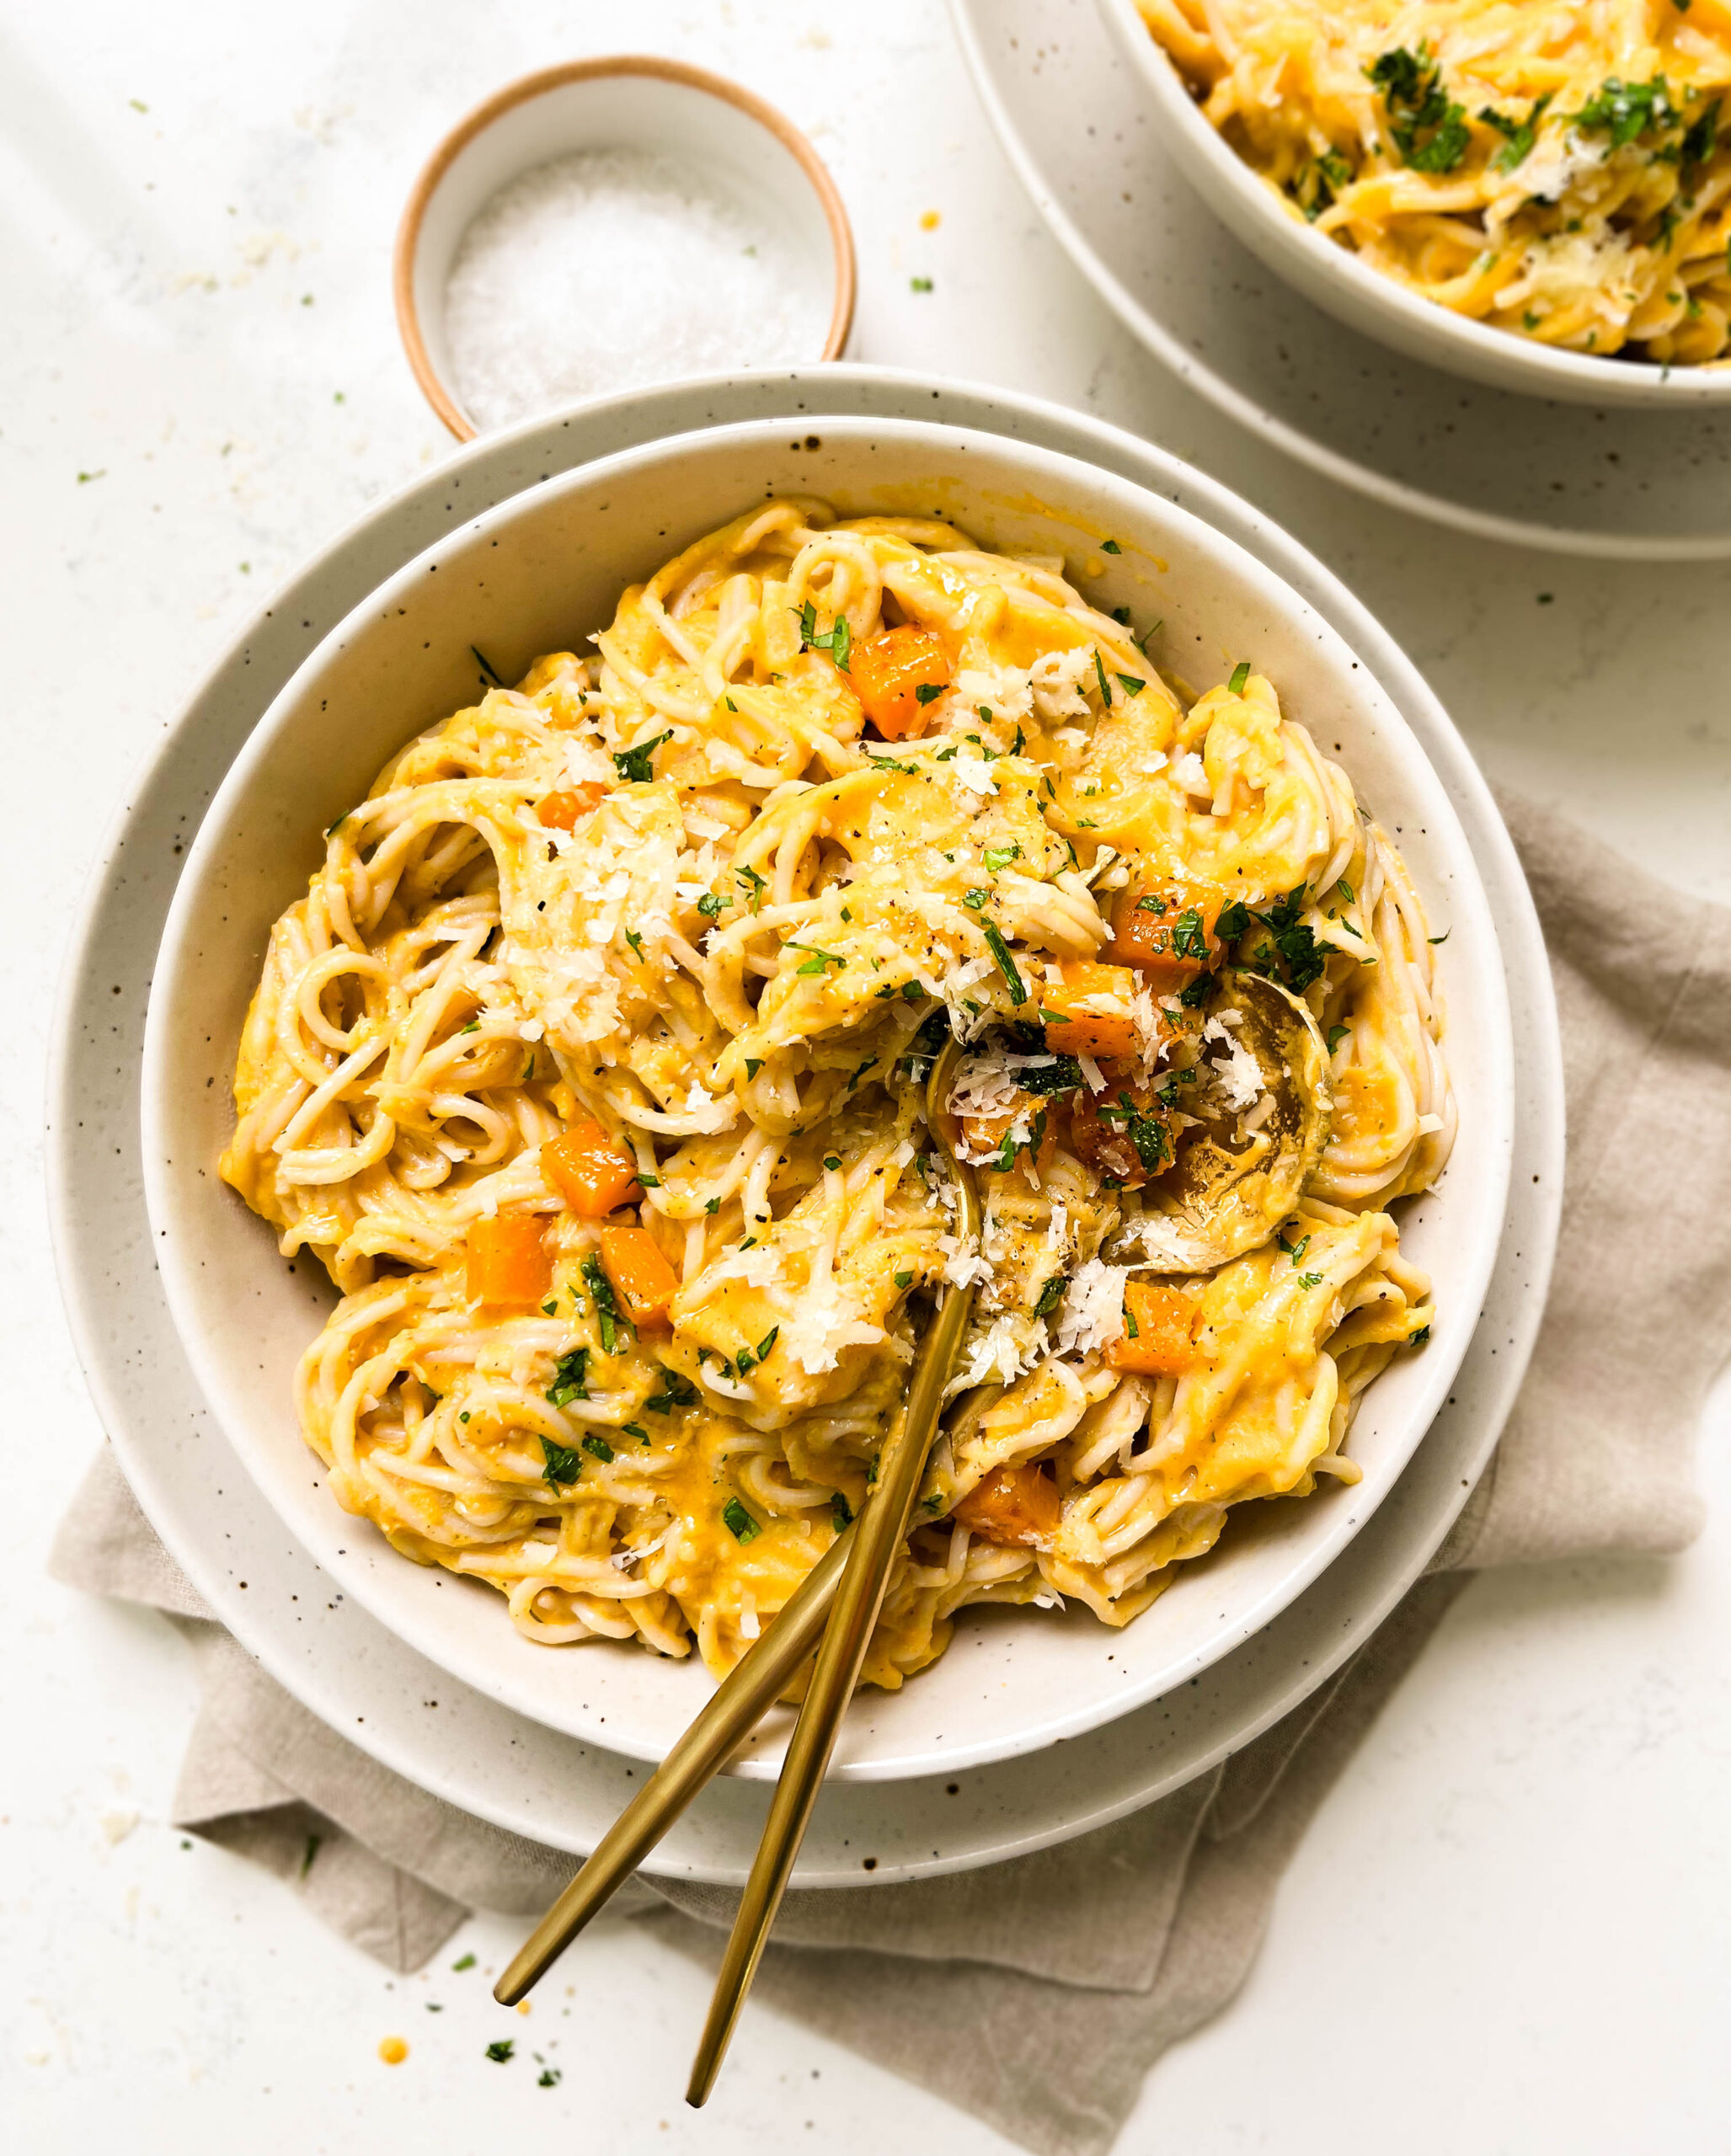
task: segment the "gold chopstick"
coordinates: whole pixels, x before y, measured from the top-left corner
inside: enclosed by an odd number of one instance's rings
[[[974,1289],[945,1287],[911,1377],[904,1417],[880,1452],[876,1485],[862,1510],[811,1678],[785,1758],[763,1835],[736,1917],[688,2086],[687,2101],[697,2107],[707,2100],[756,1972],[809,1819],[877,1621],[893,1560],[906,1538],[911,1513],[938,1427],[945,1388],[972,1308]],[[952,1040],[935,1062],[928,1081],[926,1119],[948,1161],[959,1196],[956,1227],[966,1246],[979,1236],[980,1207],[971,1174],[950,1145],[945,1106],[959,1049]]]
[[[845,1529],[717,1690],[565,1887],[500,1978],[493,1994],[502,2005],[515,2005],[631,1874],[781,1694],[819,1644],[856,1529]]]

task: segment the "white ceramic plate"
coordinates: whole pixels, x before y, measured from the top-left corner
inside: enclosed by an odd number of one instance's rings
[[[951,0],[952,17],[983,104],[1013,167],[1058,240],[1133,334],[1190,386],[1262,438],[1334,478],[1396,507],[1491,537],[1585,554],[1660,558],[1709,558],[1731,553],[1731,410],[1696,404],[1686,411],[1610,409],[1512,394],[1441,372],[1357,333],[1314,306],[1231,237],[1168,155],[1163,119],[1101,21],[1096,0]]]
[[[1547,968],[1519,867],[1476,766],[1412,666],[1327,571],[1231,494],[1130,436],[1032,399],[863,367],[831,367],[783,376],[674,387],[490,439],[368,513],[275,597],[205,683],[136,782],[114,826],[72,948],[59,1017],[50,1094],[50,1193],[68,1315],[93,1391],[121,1462],[154,1524],[218,1616],[294,1696],[380,1762],[478,1817],[578,1853],[589,1849],[634,1785],[628,1762],[519,1717],[440,1673],[345,1597],[285,1530],[240,1466],[191,1380],[156,1278],[142,1198],[137,1087],[145,992],[188,827],[195,825],[265,704],[317,643],[387,571],[484,506],[585,457],[680,429],[791,409],[807,421],[837,412],[927,414],[1048,443],[1181,500],[1278,569],[1350,639],[1417,732],[1459,809],[1499,920],[1512,985],[1520,1090],[1509,1216],[1483,1318],[1443,1410],[1392,1494],[1318,1582],[1258,1636],[1176,1693],[1058,1748],[990,1768],[890,1785],[833,1785],[825,1791],[795,1878],[805,1886],[858,1883],[868,1856],[878,1882],[991,1862],[1066,1838],[1148,1803],[1254,1737],[1323,1680],[1394,1605],[1447,1529],[1493,1445],[1531,1353],[1556,1239],[1562,1155],[1560,1060]],[[738,1884],[756,1844],[765,1792],[738,1780],[715,1784],[660,1848],[654,1870]]]
[[[146,1190],[166,1294],[201,1389],[278,1513],[350,1595],[441,1668],[520,1713],[650,1761],[662,1758],[698,1710],[713,1682],[694,1655],[680,1662],[612,1641],[552,1652],[523,1638],[486,1586],[410,1562],[332,1502],[294,1411],[294,1370],[335,1297],[316,1267],[284,1263],[274,1235],[214,1174],[231,1129],[232,1059],[272,924],[322,854],[320,834],[361,798],[373,774],[424,728],[475,696],[475,648],[513,680],[543,650],[577,648],[612,618],[620,590],[770,494],[825,497],[851,514],[940,509],[988,547],[1098,563],[1089,597],[1164,626],[1150,652],[1202,686],[1249,656],[1398,841],[1448,947],[1440,957],[1461,1131],[1439,1190],[1402,1214],[1402,1249],[1437,1282],[1438,1316],[1424,1353],[1399,1358],[1363,1396],[1350,1441],[1363,1481],[1238,1514],[1215,1551],[1127,1630],[1104,1628],[1087,1610],[966,1612],[941,1661],[896,1692],[862,1691],[847,1715],[831,1773],[859,1780],[919,1775],[1039,1749],[1172,1690],[1259,1630],[1331,1561],[1387,1493],[1439,1408],[1473,1331],[1505,1212],[1515,1087],[1506,994],[1495,926],[1455,810],[1397,710],[1337,632],[1251,555],[1188,510],[1105,471],[1031,445],[928,422],[836,419],[801,435],[777,419],[673,437],[571,472],[481,515],[383,582],[319,647],[275,700],[214,801],[184,869],[152,986],[143,1080]],[[771,1774],[779,1758],[759,1748],[738,1770]]]

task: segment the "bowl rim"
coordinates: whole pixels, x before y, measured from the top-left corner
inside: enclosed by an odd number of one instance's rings
[[[414,280],[423,226],[428,207],[449,169],[465,147],[510,112],[568,83],[621,76],[649,77],[703,92],[744,113],[774,136],[799,163],[823,211],[830,236],[834,271],[833,303],[820,361],[839,358],[852,328],[857,286],[856,249],[847,209],[836,183],[807,136],[777,109],[740,83],[692,64],[654,55],[617,54],[563,62],[513,78],[473,109],[442,136],[415,178],[398,224],[393,255],[393,297],[399,334],[416,382],[447,430],[461,442],[475,439],[478,430],[443,379],[429,353],[414,297]]]
[[[1152,33],[1135,0],[1097,0],[1097,4],[1160,108],[1212,175],[1267,237],[1271,253],[1264,258],[1303,295],[1343,318],[1322,291],[1330,288],[1355,307],[1348,326],[1379,338],[1452,374],[1525,394],[1635,409],[1675,409],[1731,404],[1731,366],[1676,366],[1566,350],[1504,332],[1422,297],[1283,212],[1269,186],[1201,114],[1174,60]],[[1381,316],[1389,328],[1372,331],[1361,317]]]
[[[1453,833],[1450,846],[1466,870],[1454,907],[1483,914],[1488,934],[1482,974],[1493,1076],[1480,1182],[1493,1194],[1494,1230],[1485,1230],[1460,1271],[1457,1304],[1470,1316],[1406,1414],[1397,1457],[1370,1505],[1343,1506],[1277,1577],[1256,1588],[1235,1617],[1176,1656],[1172,1668],[1130,1684],[1113,1705],[1098,1700],[1062,1714],[1036,1710],[1013,1736],[987,1734],[969,1743],[948,1743],[934,1765],[930,1738],[915,1739],[918,1751],[842,1762],[836,1770],[852,1781],[895,1780],[1026,1755],[1118,1717],[1192,1679],[1271,1621],[1341,1556],[1422,1444],[1467,1351],[1506,1219],[1515,1105],[1511,1013],[1501,938],[1476,857],[1456,814],[1446,785],[1397,701],[1373,670],[1369,679],[1434,791],[1434,808]],[[280,1518],[276,1488],[255,1449],[236,1433],[232,1386],[223,1379],[188,1303],[177,1226],[185,1203],[162,1138],[170,1061],[162,1044],[169,1023],[164,991],[183,976],[203,866],[222,841],[234,797],[277,746],[275,739],[307,677],[390,593],[426,563],[550,494],[545,482],[494,504],[417,551],[328,630],[289,676],[240,745],[195,834],[168,910],[151,985],[141,1078],[144,1189],[168,1313],[206,1401]],[[1185,501],[1072,452],[921,418],[827,414],[831,427],[939,437],[952,448],[959,441],[1080,471],[1115,492],[1147,495],[1159,515],[1195,527],[1203,549],[1242,557],[1253,582],[1276,589],[1289,621],[1317,623],[1356,669],[1356,648],[1300,587]],[[555,1704],[520,1696],[509,1673],[405,1631],[402,1614],[363,1568],[339,1576],[345,1592],[388,1628],[465,1683],[540,1722],[637,1758],[659,1758],[660,1751],[614,1726],[600,1737],[591,1719],[578,1724]],[[779,440],[786,419],[769,416],[681,432],[582,462],[551,482],[551,491],[644,467],[729,436]],[[730,1770],[748,1779],[773,1778],[776,1759],[751,1756]],[[320,1562],[336,1529],[310,1544]]]

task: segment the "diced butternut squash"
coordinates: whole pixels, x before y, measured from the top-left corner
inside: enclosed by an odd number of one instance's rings
[[[640,1227],[607,1227],[601,1234],[601,1262],[624,1315],[639,1331],[668,1326],[669,1306],[680,1285],[680,1280],[649,1233]]]
[[[1087,1166],[1124,1187],[1137,1187],[1172,1164],[1173,1150],[1169,1111],[1138,1076],[1128,1081],[1119,1075],[1125,1066],[1118,1065],[1104,1071],[1108,1084],[1098,1096],[1085,1086],[1071,1096],[1070,1104],[1070,1150]]]
[[[1194,1354],[1191,1331],[1196,1308],[1190,1296],[1173,1288],[1133,1280],[1125,1285],[1125,1334],[1107,1349],[1107,1363],[1119,1370],[1151,1375],[1178,1374],[1188,1368]]]
[[[949,685],[954,675],[951,661],[943,642],[933,632],[904,624],[854,645],[849,657],[848,673],[867,717],[884,738],[895,741],[923,733],[928,723],[927,707]]]
[[[1003,1545],[1045,1546],[1058,1528],[1061,1509],[1056,1481],[1034,1465],[1001,1467],[988,1475],[955,1506],[954,1517],[984,1540]]]
[[[1018,1092],[1011,1104],[985,1113],[964,1116],[959,1120],[959,1134],[969,1157],[976,1164],[999,1172],[1018,1168],[1034,1189],[1038,1189],[1056,1150],[1056,1117],[1050,1099]],[[1004,1150],[1005,1140],[1018,1122],[1026,1123],[1031,1137],[1017,1144],[1007,1157]]]
[[[1135,967],[1156,993],[1174,994],[1189,985],[1204,969],[1218,964],[1223,947],[1212,931],[1222,905],[1219,894],[1168,889],[1148,892],[1126,891],[1117,907],[1105,955],[1117,963]]]
[[[540,1157],[543,1172],[564,1198],[571,1211],[584,1218],[601,1218],[643,1195],[633,1158],[595,1120],[586,1118],[572,1123],[558,1137],[542,1145]]]
[[[500,1305],[529,1305],[546,1296],[551,1283],[551,1258],[544,1245],[542,1222],[534,1215],[504,1214],[473,1221],[467,1237],[467,1289],[471,1302]]]
[[[544,827],[570,830],[596,808],[608,789],[598,781],[590,781],[571,788],[556,791],[544,797],[537,808],[538,819]]]
[[[1071,960],[1062,963],[1057,981],[1048,979],[1041,997],[1046,1046],[1052,1053],[1087,1056],[1096,1060],[1136,1055],[1141,1044],[1135,1022],[1128,1007],[1141,984],[1131,967]],[[1122,1011],[1087,1007],[1103,1002],[1125,1006]]]

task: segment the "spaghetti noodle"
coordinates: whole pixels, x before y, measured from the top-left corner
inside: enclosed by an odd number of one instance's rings
[[[980,1283],[950,1410],[866,1673],[890,1686],[940,1653],[960,1607],[1075,1598],[1120,1625],[1216,1539],[1230,1505],[1356,1474],[1343,1448],[1355,1398],[1430,1322],[1428,1282],[1402,1258],[1389,1203],[1428,1187],[1445,1161],[1454,1123],[1424,915],[1394,846],[1247,663],[1186,708],[1119,620],[1091,609],[1053,561],[993,556],[938,520],[837,517],[820,501],[777,499],[701,541],[622,598],[592,658],[559,653],[410,743],[328,835],[325,862],[275,927],[241,1042],[226,1177],[294,1252],[316,1253],[341,1298],[299,1370],[299,1412],[336,1497],[413,1558],[494,1586],[531,1640],[629,1639],[729,1668],[865,1500],[932,1289],[945,1278]],[[967,1044],[949,1107],[988,1195],[981,1246],[964,1245],[923,1116],[922,1081],[948,1032]]]
[[[1290,211],[1419,296],[1502,329],[1581,353],[1630,355],[1669,365],[1723,363],[1731,334],[1731,0],[1597,0],[1573,8],[1531,0],[1136,0],[1144,19],[1218,130]]]

